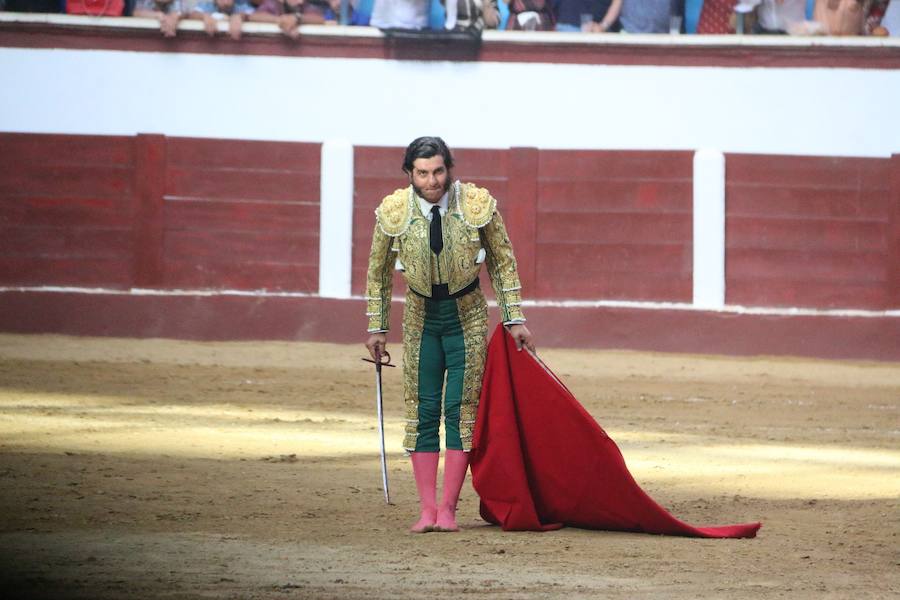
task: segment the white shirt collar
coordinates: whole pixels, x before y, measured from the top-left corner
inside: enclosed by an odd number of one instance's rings
[[[439,207],[439,211],[442,217],[447,214],[449,203],[449,192],[446,192],[437,203],[433,204],[417,195],[417,198],[421,212],[430,221],[432,217],[431,212],[433,206],[437,205]]]

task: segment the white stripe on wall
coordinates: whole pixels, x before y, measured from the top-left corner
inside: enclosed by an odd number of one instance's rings
[[[721,152],[713,150],[699,150],[694,154],[693,169],[693,305],[699,308],[710,309],[719,309],[725,305],[725,158]]]
[[[420,135],[441,135],[455,148],[495,148],[683,150],[715,148],[727,153],[884,157],[900,151],[900,121],[890,112],[871,108],[900,106],[900,69],[667,67],[309,58],[300,57],[13,48],[0,48],[0,70],[8,93],[0,94],[0,131],[67,134],[124,135],[147,132],[176,136],[311,142],[343,138],[356,145],[404,146]],[[481,107],[458,120],[459,94],[435,92],[459,90]],[[255,107],[272,106],[273,99],[299,111],[259,110]],[[534,106],[547,107],[553,118],[535,118]],[[160,110],[159,96],[170,90],[165,110]],[[509,102],[508,98],[528,98],[529,102]]]
[[[349,142],[341,140],[327,140],[322,144],[321,159],[320,229],[319,262],[319,293],[320,297],[339,298],[349,298],[351,294],[353,201],[353,184],[354,172],[353,147]]]

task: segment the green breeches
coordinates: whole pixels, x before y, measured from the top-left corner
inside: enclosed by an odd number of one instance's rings
[[[477,289],[460,298],[436,301],[407,292],[403,323],[404,355],[404,396],[406,408],[406,431],[404,446],[407,451],[440,451],[439,430],[442,414],[445,428],[445,445],[446,449],[470,450],[477,411],[486,356],[487,306],[482,291]]]

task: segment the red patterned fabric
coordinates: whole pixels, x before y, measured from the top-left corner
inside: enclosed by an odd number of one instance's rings
[[[735,30],[732,23],[732,16],[738,0],[704,0],[697,28],[697,34],[734,34]]]
[[[693,527],[676,519],[644,493],[629,473],[618,447],[552,372],[526,351],[516,351],[514,339],[499,325],[490,343],[471,457],[473,484],[481,499],[481,516],[489,522],[498,524],[505,530],[546,531],[564,526],[700,537],[754,537],[761,524],[757,523],[716,527]]]

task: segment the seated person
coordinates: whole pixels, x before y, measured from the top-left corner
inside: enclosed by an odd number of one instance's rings
[[[137,0],[132,13],[133,17],[139,17],[155,19],[160,23],[160,29],[164,37],[176,37],[178,24],[183,17],[181,4],[180,0]]]
[[[814,10],[814,20],[822,25],[826,34],[833,35],[863,35],[866,17],[872,0],[816,0]]]
[[[299,26],[302,20],[301,15],[303,0],[250,0],[255,11],[248,16],[248,21],[276,23],[281,31],[290,38],[295,39],[299,38]]]
[[[743,0],[743,4],[755,5],[756,21],[752,31],[757,34],[785,34],[796,30],[796,28],[804,23],[806,12],[806,0],[749,0]]]
[[[619,19],[623,30],[629,33],[669,33],[671,17],[673,13],[672,0],[623,0],[621,12]]]
[[[703,0],[702,6],[696,32],[699,34],[731,34],[735,33],[735,18],[734,9],[738,2],[737,0]]]
[[[304,23],[309,24],[315,24],[336,25],[340,23],[341,5],[341,0],[305,0],[302,4],[302,15]],[[348,5],[348,25],[368,25],[368,23],[363,21],[364,17],[355,10],[355,6],[356,0],[349,0]]]
[[[450,30],[466,30],[481,31],[485,29],[496,29],[500,21],[500,15],[497,0],[440,0],[446,6],[448,1],[457,5],[455,14],[448,7],[447,12],[446,28]]]
[[[207,34],[211,36],[215,35],[218,21],[228,19],[229,23],[229,32],[232,39],[239,40],[242,32],[242,22],[253,12],[253,8],[247,0],[205,0],[197,4],[189,14],[188,18],[202,20]]]
[[[12,12],[43,13],[54,13],[65,12],[65,8],[62,11],[59,0],[5,0],[5,4],[0,0],[0,10]]]
[[[371,26],[381,29],[404,29],[419,30],[428,28],[429,20],[430,4],[429,0],[374,0],[370,22]]]
[[[622,5],[622,0],[556,0],[554,5],[556,17],[556,31],[575,32],[584,31],[598,33],[619,31],[620,27],[618,19]]]
[[[504,0],[509,5],[509,16],[506,27],[507,30],[533,30],[551,31],[555,29],[556,20],[551,0]]]

